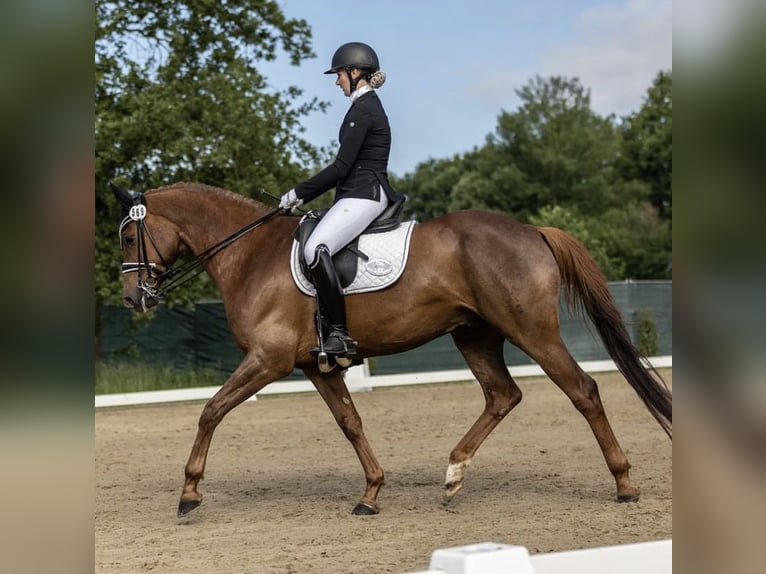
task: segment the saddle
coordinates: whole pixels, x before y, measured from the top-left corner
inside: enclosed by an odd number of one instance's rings
[[[359,260],[368,261],[370,257],[359,249],[360,236],[356,238],[349,244],[332,257],[341,285],[344,289],[351,285],[357,274]],[[306,242],[322,218],[326,215],[330,207],[311,211],[302,218],[293,236],[297,244],[298,258],[301,272],[305,278],[310,276],[307,264],[303,255]],[[366,228],[361,235],[375,234],[388,232],[399,228],[401,224],[400,217],[406,198],[406,196],[388,205],[381,215]]]

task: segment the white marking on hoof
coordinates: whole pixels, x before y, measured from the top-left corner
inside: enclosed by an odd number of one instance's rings
[[[448,497],[452,497],[463,487],[464,471],[471,463],[471,459],[465,459],[467,460],[457,463],[450,463],[447,468],[444,486]]]
[[[466,459],[468,460],[458,463],[452,463],[447,466],[446,476],[445,483],[458,482],[462,482],[463,478],[463,473],[464,469],[470,465],[471,461],[470,459]]]

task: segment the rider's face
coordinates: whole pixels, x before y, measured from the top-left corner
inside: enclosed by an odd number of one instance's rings
[[[337,71],[336,85],[340,87],[343,91],[344,95],[348,97],[351,93],[351,88],[350,84],[349,73],[344,69]],[[358,77],[361,72],[357,69],[352,69],[350,73],[354,78]]]

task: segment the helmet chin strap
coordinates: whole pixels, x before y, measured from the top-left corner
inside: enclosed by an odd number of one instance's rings
[[[359,81],[363,78],[363,74],[360,73],[357,78],[353,78],[352,71],[355,68],[347,67],[345,70],[349,79],[350,87],[350,93],[356,92],[356,87]]]

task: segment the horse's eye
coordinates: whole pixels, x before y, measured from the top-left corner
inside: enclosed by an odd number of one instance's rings
[[[128,236],[123,239],[125,245],[130,246],[134,245],[135,243],[135,237],[131,236]]]

